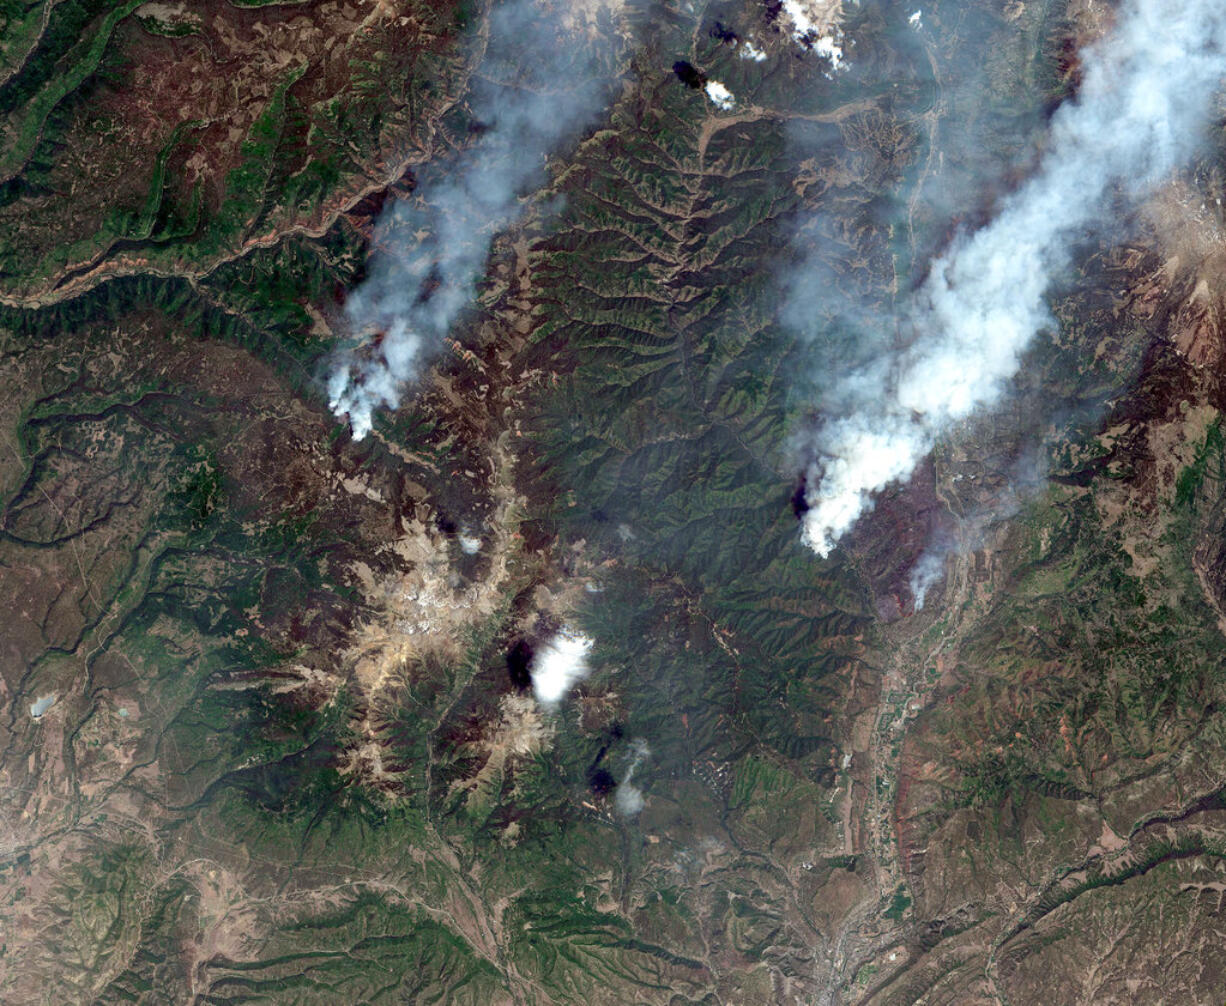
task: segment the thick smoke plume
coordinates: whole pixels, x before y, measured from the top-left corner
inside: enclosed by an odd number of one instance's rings
[[[1070,265],[1070,243],[1089,232],[1108,211],[1108,197],[1116,188],[1133,197],[1143,195],[1189,159],[1200,142],[1226,67],[1226,4],[1219,0],[1126,0],[1109,35],[1084,53],[1081,94],[1055,112],[1039,169],[1025,185],[1005,201],[997,218],[980,230],[959,240],[937,261],[907,315],[914,336],[908,349],[892,353],[845,380],[841,397],[852,406],[827,421],[817,434],[817,460],[808,473],[804,540],[825,557],[871,503],[873,494],[909,474],[948,427],[1001,397],[1033,335],[1053,322],[1043,297],[1052,280]]]
[[[371,277],[348,298],[346,319],[356,332],[381,332],[377,346],[362,356],[351,354],[337,363],[328,385],[331,409],[339,416],[348,415],[354,437],[361,440],[370,429],[375,408],[398,405],[401,387],[416,374],[424,351],[439,343],[472,295],[474,283],[482,273],[494,235],[516,217],[519,196],[541,177],[545,156],[592,119],[604,103],[608,83],[599,72],[600,49],[568,28],[564,4],[516,0],[497,7],[489,17],[488,46],[467,102],[481,132],[448,166],[423,183],[411,202],[398,203],[380,220],[378,244],[387,251],[374,262]]]

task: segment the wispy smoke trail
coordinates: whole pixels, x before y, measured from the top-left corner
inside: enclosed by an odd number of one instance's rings
[[[484,132],[436,177],[423,185],[411,203],[397,203],[379,223],[380,243],[389,250],[375,261],[371,277],[349,297],[345,311],[354,331],[382,332],[378,346],[365,356],[351,354],[337,363],[328,385],[331,409],[339,416],[348,415],[354,437],[361,440],[370,429],[375,408],[398,405],[401,386],[415,374],[423,351],[438,344],[467,302],[484,267],[493,236],[516,216],[519,196],[541,175],[545,155],[594,117],[602,105],[609,85],[599,73],[601,50],[562,25],[567,4],[514,0],[491,12],[488,49],[468,101],[471,112]]]
[[[646,741],[640,739],[635,741],[632,750],[632,760],[623,779],[616,790],[615,804],[619,812],[626,816],[632,816],[642,811],[645,801],[644,796],[641,789],[633,784],[633,777],[641,765],[651,754],[650,748]]]
[[[1127,0],[1111,34],[1084,54],[1082,92],[1054,115],[1038,173],[1005,202],[999,215],[986,227],[957,242],[933,264],[930,276],[908,313],[914,336],[910,347],[850,376],[843,389],[856,388],[853,407],[828,420],[816,435],[817,460],[808,473],[804,539],[819,555],[826,556],[872,502],[872,494],[910,473],[945,429],[1001,396],[1032,336],[1053,322],[1043,297],[1052,279],[1070,264],[1069,243],[1090,229],[1107,210],[1107,194],[1117,184],[1132,196],[1142,195],[1190,158],[1200,141],[1226,66],[1226,4],[1219,0]]]

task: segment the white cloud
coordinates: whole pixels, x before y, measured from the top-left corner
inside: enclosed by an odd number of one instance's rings
[[[738,51],[741,58],[750,60],[756,62],[762,62],[767,58],[765,51],[760,48],[750,40],[742,40]]]
[[[725,111],[731,110],[735,104],[734,96],[724,84],[715,80],[709,80],[705,85],[706,94],[717,107]]]
[[[55,704],[57,697],[53,694],[39,697],[36,701],[30,704],[29,709],[31,717],[35,719],[39,719]]]
[[[783,0],[783,12],[791,22],[793,38],[829,59],[834,69],[841,69],[844,58],[841,42],[842,35],[836,24],[841,14],[841,0]]]
[[[559,703],[575,685],[584,679],[591,672],[586,659],[593,645],[593,640],[579,633],[564,628],[537,652],[530,670],[534,693],[538,701],[547,706],[553,706]]]

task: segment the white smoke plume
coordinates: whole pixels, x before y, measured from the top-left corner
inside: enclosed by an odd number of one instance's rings
[[[930,548],[923,553],[910,572],[908,579],[908,584],[913,600],[914,611],[920,611],[924,606],[928,592],[940,579],[944,572],[945,560],[948,555],[948,549]]]
[[[827,420],[815,439],[818,459],[808,472],[804,540],[824,557],[872,503],[873,494],[909,474],[948,427],[1000,399],[1033,335],[1053,323],[1043,297],[1053,279],[1070,265],[1070,243],[1089,232],[1108,211],[1108,197],[1116,188],[1133,198],[1145,194],[1190,158],[1201,141],[1226,67],[1226,4],[1218,0],[1126,0],[1111,33],[1083,54],[1084,77],[1079,96],[1055,112],[1039,169],[1024,186],[1007,199],[991,224],[959,240],[933,264],[930,275],[908,313],[915,337],[909,346],[848,377],[841,397],[853,399],[853,407]]]
[[[590,671],[587,659],[593,644],[593,639],[568,629],[563,629],[556,635],[536,654],[530,669],[534,694],[541,704],[548,707],[556,706],[574,686],[587,677]]]
[[[571,22],[566,3],[549,5],[545,0],[509,0],[490,13],[488,46],[467,102],[483,133],[441,171],[426,180],[411,201],[396,203],[379,222],[377,244],[388,250],[373,262],[371,275],[350,297],[346,306],[347,321],[355,332],[381,332],[379,344],[362,354],[349,353],[337,361],[328,383],[330,406],[338,418],[347,415],[356,440],[369,433],[375,408],[398,406],[402,385],[416,374],[423,353],[439,343],[472,295],[474,284],[483,271],[493,237],[516,217],[520,196],[541,178],[545,156],[593,119],[604,103],[610,83],[599,67],[609,51],[565,28]]]
[[[615,804],[619,812],[627,817],[640,813],[644,805],[644,796],[641,789],[633,784],[633,776],[646,758],[650,756],[650,749],[646,741],[639,739],[634,742],[632,759],[625,776],[617,787],[615,798]]]

